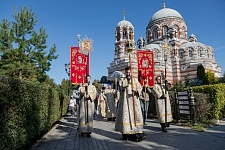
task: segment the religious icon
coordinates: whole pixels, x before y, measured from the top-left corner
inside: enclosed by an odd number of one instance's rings
[[[144,68],[148,68],[149,64],[148,60],[146,59],[145,58],[142,62],[142,67]]]
[[[90,51],[91,49],[91,45],[90,41],[83,41],[82,44],[82,50],[86,51]]]

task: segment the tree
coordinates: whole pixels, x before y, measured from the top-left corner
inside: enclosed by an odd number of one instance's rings
[[[197,85],[202,85],[203,79],[204,81],[205,73],[205,69],[202,64],[199,64],[197,67],[197,77],[195,83]]]
[[[171,90],[175,90],[176,89],[178,91],[183,91],[183,90],[185,86],[185,85],[182,80],[178,80],[180,81],[176,81],[174,82],[172,87]]]
[[[97,91],[101,90],[102,89],[102,85],[99,83],[99,80],[94,79],[93,83],[91,84],[95,86]]]
[[[16,20],[11,22],[5,19],[0,23],[0,60],[1,58],[0,65],[0,74],[1,74],[13,77],[17,77],[26,80],[35,80],[41,82],[45,82],[46,78],[48,81],[48,77],[46,72],[50,70],[51,63],[50,63],[53,59],[57,59],[58,55],[55,55],[56,49],[56,44],[51,48],[48,53],[45,50],[47,47],[46,43],[47,35],[44,28],[41,27],[38,34],[34,29],[37,22],[36,17],[31,7],[29,11],[26,7],[21,8],[21,12],[17,12],[15,7],[13,18]]]
[[[192,85],[190,76],[189,73],[186,77],[185,75],[184,81],[185,87],[188,87]]]
[[[203,82],[204,86],[205,85],[217,84],[219,81],[215,76],[213,72],[212,71],[208,71],[205,75]]]
[[[61,85],[61,89],[62,89],[64,95],[68,95],[69,83],[70,81],[67,79],[63,78],[60,85]]]
[[[199,64],[197,67],[197,76],[199,80],[203,80],[205,75],[205,69],[202,64]]]

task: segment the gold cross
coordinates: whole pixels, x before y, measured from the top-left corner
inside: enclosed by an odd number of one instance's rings
[[[125,11],[123,9],[122,14],[125,21]]]
[[[171,45],[167,39],[164,39],[162,43],[160,43],[160,47],[164,50],[164,54],[167,55],[168,55],[169,51],[172,50],[172,46]]]

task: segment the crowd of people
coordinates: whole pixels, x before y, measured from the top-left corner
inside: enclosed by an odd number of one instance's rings
[[[147,79],[144,79],[143,87],[136,78],[132,78],[131,71],[130,67],[125,67],[125,76],[120,78],[118,85],[114,86],[114,89],[111,84],[101,89],[102,90],[97,91],[95,86],[90,84],[91,76],[89,75],[86,76],[86,83],[78,85],[74,90],[73,96],[71,98],[69,108],[73,117],[76,113],[77,119],[78,128],[80,135],[90,137],[92,132],[93,126],[93,119],[100,116],[107,119],[107,121],[111,121],[115,122],[115,131],[122,133],[122,139],[125,140],[140,142],[146,138],[146,136],[143,131],[143,126],[146,125],[146,121],[148,116],[149,101],[151,101],[150,94],[153,94],[155,98],[156,110],[161,129],[163,132],[167,132],[167,128],[172,120],[171,106],[168,94],[168,90],[165,90],[166,86],[162,84],[161,80],[161,76],[156,76],[156,83],[153,87],[149,88]]]

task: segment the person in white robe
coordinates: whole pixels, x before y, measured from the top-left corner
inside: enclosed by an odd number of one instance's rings
[[[165,94],[165,85],[164,87],[161,83],[161,76],[157,76],[156,79],[156,83],[153,87],[152,92],[155,97],[156,110],[158,118],[159,123],[160,121],[161,128],[163,132],[167,132],[166,126],[167,127],[169,127],[169,123],[173,120],[171,110],[171,106],[168,91],[168,89]],[[166,107],[165,105],[166,103]]]
[[[90,79],[91,79],[90,75],[87,75],[87,83],[84,83],[79,89],[80,96],[79,119],[79,131],[81,135],[87,134],[85,135],[88,137],[90,137],[91,132],[92,134],[93,124],[94,106],[94,100],[96,97],[96,88],[95,86],[90,84]]]
[[[114,89],[113,90],[111,85],[108,85],[108,87],[105,92],[106,100],[106,108],[105,106],[106,117],[108,121],[115,121],[116,117],[117,109],[117,104],[119,97],[119,91],[118,91]]]
[[[143,132],[143,120],[141,108],[139,100],[139,93],[141,92],[142,88],[141,84],[139,83],[137,79],[131,77],[130,67],[126,67],[125,70],[126,76],[125,78],[121,78],[119,82],[120,88],[120,97],[118,105],[117,117],[115,125],[115,130],[121,132],[123,140],[129,140],[138,142],[143,140],[145,138],[145,134]]]
[[[105,87],[102,87],[101,93],[99,94],[98,103],[98,111],[101,115],[103,119],[104,118],[106,117],[106,100],[105,91]]]

